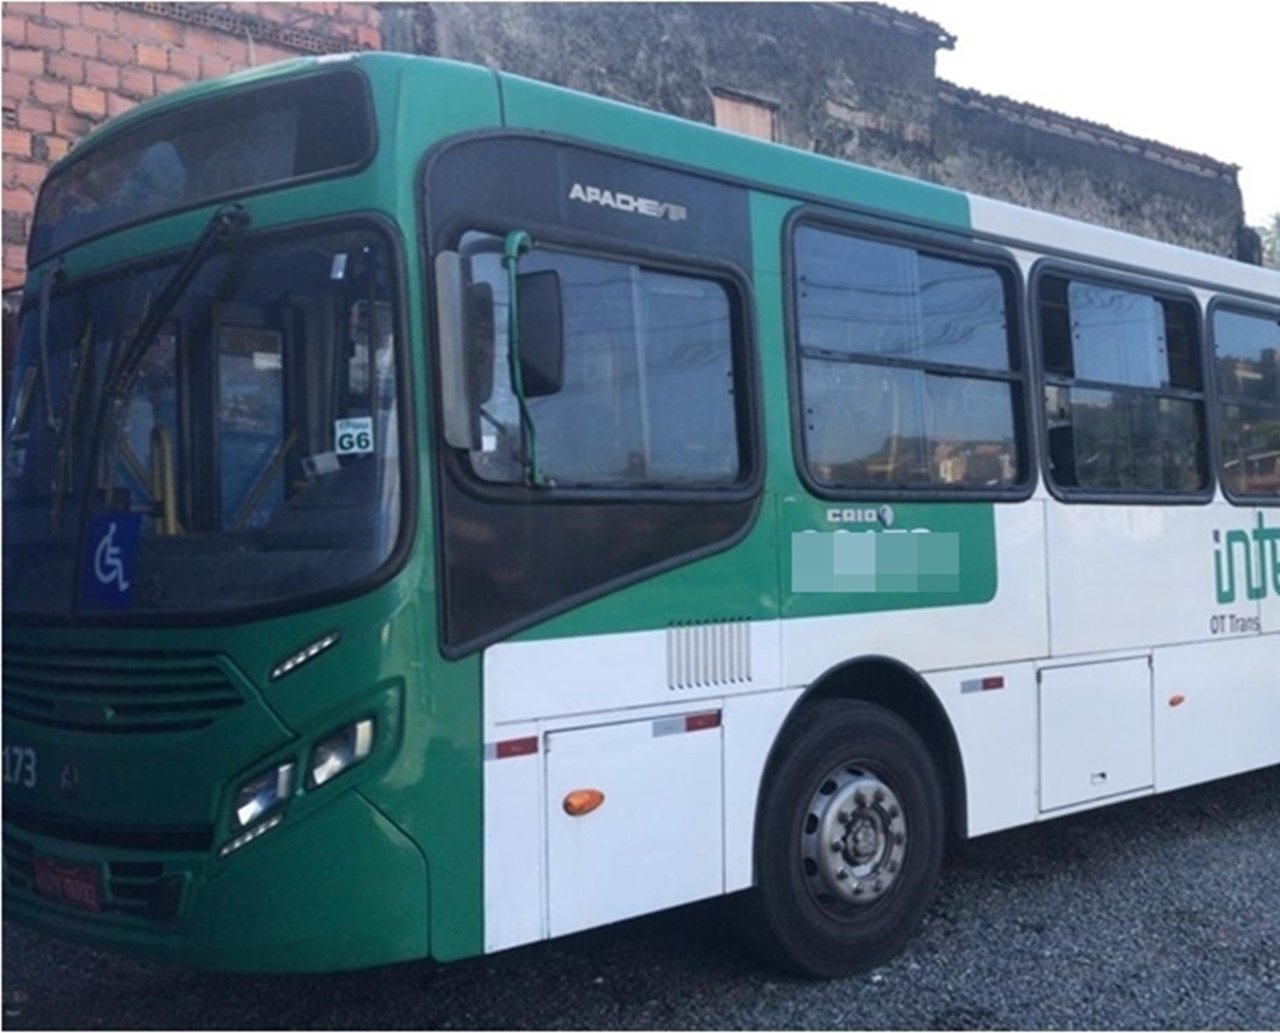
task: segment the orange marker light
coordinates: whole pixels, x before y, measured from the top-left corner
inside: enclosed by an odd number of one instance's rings
[[[1185,702],[1185,696],[1181,694],[1175,694],[1169,698],[1169,705],[1175,708],[1181,705]]]
[[[566,814],[575,817],[583,816],[597,809],[605,800],[604,792],[594,789],[581,789],[572,791],[565,796],[563,803],[563,808]]]

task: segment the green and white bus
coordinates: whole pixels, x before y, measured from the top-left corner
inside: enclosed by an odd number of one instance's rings
[[[54,168],[38,197],[4,441],[4,914],[53,934],[143,956],[234,970],[320,970],[481,955],[721,894],[740,894],[747,927],[785,967],[826,977],[882,962],[901,947],[927,910],[948,836],[972,837],[1280,763],[1280,275],[474,67],[404,55],[292,61],[174,92],[102,127]]]

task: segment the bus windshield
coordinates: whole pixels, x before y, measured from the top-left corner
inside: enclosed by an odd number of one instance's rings
[[[189,272],[189,282],[163,311],[155,306],[184,258],[33,293],[21,319],[14,387],[4,433],[4,606],[11,613],[62,615],[107,611],[160,614],[215,613],[262,607],[342,588],[367,577],[387,560],[397,539],[401,518],[392,262],[384,237],[363,227],[243,240],[215,252]],[[148,319],[157,325],[142,341],[137,332]]]

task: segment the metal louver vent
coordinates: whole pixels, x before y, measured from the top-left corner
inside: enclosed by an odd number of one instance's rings
[[[207,727],[223,714],[242,705],[244,700],[218,658],[212,655],[158,655],[147,653],[51,651],[6,646],[4,650],[3,711],[5,717],[56,728],[107,733],[154,733],[188,731]]]
[[[673,691],[748,683],[752,682],[751,659],[751,624],[745,620],[724,621],[671,626],[666,632],[668,686]]]

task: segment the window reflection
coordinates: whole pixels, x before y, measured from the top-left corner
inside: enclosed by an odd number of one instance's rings
[[[1046,380],[1045,397],[1050,477],[1058,486],[1104,492],[1199,494],[1208,488],[1209,482],[1196,310],[1192,302],[1048,274],[1040,279],[1038,300]]]
[[[1023,474],[1014,421],[1019,394],[1003,275],[992,267],[924,254],[910,247],[804,227],[796,235],[797,291],[805,445],[810,471],[817,481],[830,487],[1000,489],[1016,485]]]
[[[1164,398],[1152,394],[1052,386],[1046,388],[1046,409],[1051,472],[1056,483],[1094,490],[1124,490],[1150,492],[1197,492],[1207,487],[1204,441],[1198,403],[1189,400]]]
[[[1214,342],[1217,361],[1218,389],[1223,403],[1219,408],[1223,482],[1226,490],[1239,495],[1280,496],[1280,319],[1220,309],[1214,316]]]
[[[738,480],[740,468],[735,407],[730,304],[724,288],[714,281],[642,268],[633,264],[558,252],[535,251],[520,259],[521,275],[554,269],[562,289],[565,341],[563,384],[555,393],[527,399],[543,477],[549,484],[561,486],[637,486],[725,484]],[[482,447],[471,453],[472,468],[483,480],[521,484],[525,479],[519,407],[511,386],[507,330],[509,314],[507,274],[496,239],[468,233],[461,247],[470,257],[470,282],[487,285],[490,301],[471,312],[470,339],[493,349],[494,383],[480,409]]]

